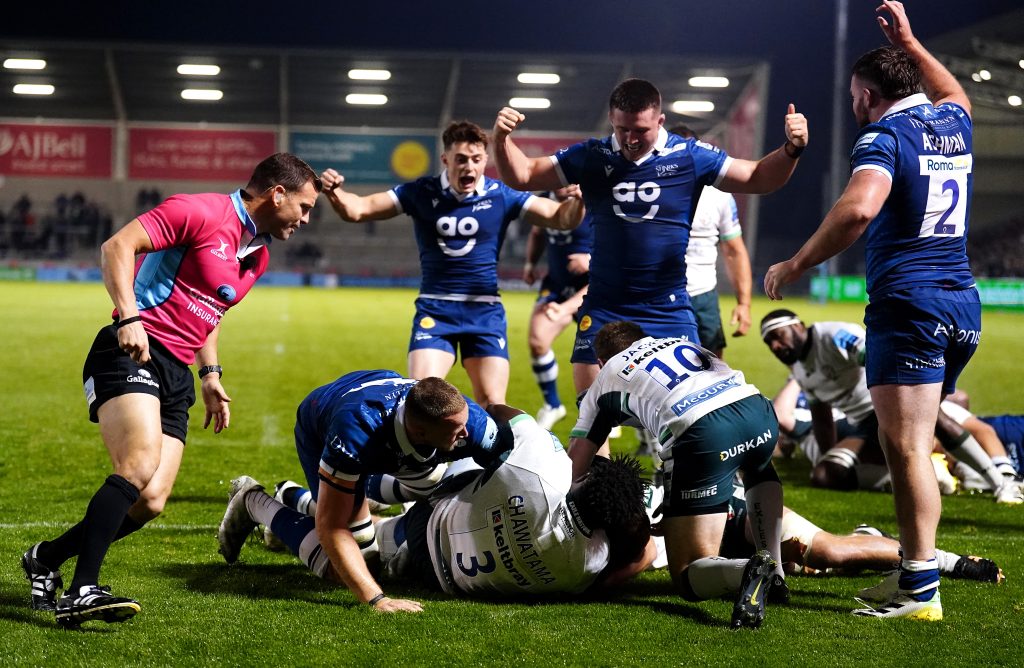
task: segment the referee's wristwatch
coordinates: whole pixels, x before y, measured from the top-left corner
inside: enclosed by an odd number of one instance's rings
[[[208,374],[214,372],[218,373],[218,376],[222,378],[223,376],[223,368],[219,365],[209,365],[201,367],[198,373],[200,379],[202,379]]]

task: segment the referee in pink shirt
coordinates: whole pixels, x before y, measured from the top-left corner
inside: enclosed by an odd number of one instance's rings
[[[103,282],[114,304],[113,323],[100,330],[84,363],[83,380],[90,420],[97,423],[115,469],[90,500],[83,519],[59,537],[36,544],[26,552],[21,563],[32,588],[32,608],[55,611],[57,624],[73,628],[88,620],[123,621],[140,611],[138,602],[97,586],[100,566],[111,543],[135,531],[162,512],[178,472],[185,444],[189,408],[196,402],[191,364],[198,366],[205,412],[204,429],[212,423],[216,434],[229,425],[230,413],[217,352],[219,324],[225,312],[241,300],[268,266],[271,239],[286,240],[307,221],[321,188],[320,180],[305,162],[289,153],[277,153],[257,165],[247,186],[231,194],[176,195],[127,224],[101,246]],[[72,581],[58,602],[56,590],[64,584],[58,568],[76,554],[78,559]]]

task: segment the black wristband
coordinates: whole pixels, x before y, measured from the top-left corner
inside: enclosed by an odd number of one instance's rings
[[[798,146],[787,140],[783,146],[784,153],[791,159],[798,159],[804,151],[806,147]],[[792,146],[792,152],[790,149]]]
[[[200,368],[199,373],[199,378],[201,379],[208,374],[212,372],[218,373],[220,377],[223,377],[223,371],[221,365],[207,365]]]
[[[119,319],[115,324],[115,328],[119,329],[125,326],[133,323],[142,321],[141,315],[137,315],[129,318]]]
[[[367,603],[370,607],[375,607],[377,603],[378,603],[387,596],[382,592],[370,599]]]

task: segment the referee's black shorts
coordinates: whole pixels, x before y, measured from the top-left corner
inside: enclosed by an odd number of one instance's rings
[[[160,400],[162,433],[185,442],[188,428],[188,411],[195,402],[194,379],[190,368],[172,355],[161,343],[150,335],[149,339],[150,361],[143,365],[135,364],[130,355],[119,348],[116,329],[114,324],[101,328],[94,341],[83,366],[83,385],[91,422],[98,422],[97,409],[109,399],[126,394],[139,393],[154,395]]]

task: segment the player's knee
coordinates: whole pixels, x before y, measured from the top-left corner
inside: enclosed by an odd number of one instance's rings
[[[835,462],[823,461],[816,465],[811,471],[811,485],[820,488],[844,491],[857,490],[857,480],[855,471]]]
[[[532,358],[539,358],[546,354],[550,348],[545,341],[535,334],[531,333],[528,338],[528,344]]]
[[[823,570],[829,568],[839,568],[843,566],[843,558],[842,551],[837,549],[831,540],[823,539],[819,539],[814,542],[813,549],[805,552],[802,558],[803,565],[819,570]]]
[[[146,488],[155,474],[159,465],[159,452],[154,454],[140,453],[115,463],[115,473],[126,479],[141,491]]]
[[[158,517],[163,511],[169,497],[169,492],[151,492],[148,488],[143,490],[139,500],[136,504],[133,513],[133,518],[140,523],[146,523]]]

